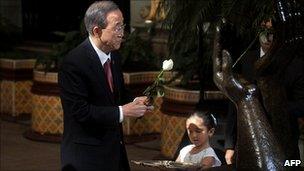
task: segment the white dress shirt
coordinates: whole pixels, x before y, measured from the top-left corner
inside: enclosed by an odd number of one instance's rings
[[[265,53],[262,48],[261,46],[260,49],[260,57],[264,56],[265,54]]]

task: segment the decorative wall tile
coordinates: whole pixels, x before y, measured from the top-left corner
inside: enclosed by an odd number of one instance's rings
[[[133,84],[138,84],[153,83],[157,76],[158,76],[159,72],[157,71],[150,71],[146,72],[139,72],[127,73],[123,73],[124,79],[124,81],[126,85]],[[176,73],[177,72],[173,72],[167,71],[165,73],[164,71],[164,76],[165,80],[168,80],[173,77]]]
[[[16,84],[16,90],[15,88],[16,94],[15,102],[16,106],[16,112],[17,114],[24,113],[31,113],[32,111],[32,95],[31,91],[32,81],[17,81]]]
[[[11,59],[0,59],[0,68],[17,69],[32,69],[34,67],[36,60],[34,59],[17,59],[19,60]]]
[[[188,90],[182,89],[178,89],[173,87],[165,86],[164,90],[165,96],[168,99],[175,101],[185,102],[195,104],[199,101],[200,95],[200,91]]]
[[[10,115],[14,117],[16,117],[23,113],[30,114],[32,111],[32,95],[31,91],[32,81],[15,81],[1,80],[1,93],[0,91],[1,97],[1,113],[9,114]]]
[[[15,108],[14,104],[15,100],[14,101],[15,94],[14,96],[15,90],[14,92],[15,85],[14,81],[11,81],[1,80],[1,113],[10,113],[11,115],[15,115]]]
[[[124,134],[127,135],[139,135],[153,133],[160,133],[161,121],[161,116],[159,110],[158,110],[154,112],[153,113],[149,112],[145,114],[146,115],[141,118],[136,120],[135,118],[125,118],[125,120],[123,123]]]
[[[60,98],[57,96],[49,96],[37,95],[33,95],[33,102],[32,123],[32,130],[39,133],[44,134],[52,134],[56,135],[64,133],[63,132],[63,112],[62,110]]]
[[[151,112],[147,112],[143,117],[139,119],[133,118],[125,118],[125,120],[123,122],[123,126],[124,134],[127,135],[140,135],[154,133],[160,133],[161,129],[161,126],[162,114],[159,109],[160,103],[161,105],[162,100],[161,98],[157,98],[155,108],[155,110]]]
[[[181,141],[186,129],[185,130],[186,117],[169,116],[164,114],[163,116],[162,123],[161,142],[161,153],[166,157],[174,159],[173,158],[175,153]]]
[[[44,73],[46,72],[34,70],[34,80],[40,82],[56,83],[57,83],[58,79],[58,73],[56,72],[50,72]]]

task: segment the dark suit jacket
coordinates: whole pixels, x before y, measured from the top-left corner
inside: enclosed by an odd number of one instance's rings
[[[129,167],[123,140],[122,126],[119,122],[119,110],[118,106],[126,102],[122,99],[129,99],[125,90],[122,72],[119,65],[118,55],[114,52],[111,53],[112,65],[112,71],[114,87],[114,93],[111,93],[102,65],[88,38],[68,54],[64,59],[59,72],[58,81],[61,91],[60,95],[64,113],[64,127],[63,140],[61,146],[61,151],[62,169],[79,170],[93,170],[116,171],[123,166],[128,171]]]
[[[287,103],[288,111],[294,119],[291,121],[294,123],[285,123],[287,124],[291,124],[293,128],[293,134],[295,134],[294,140],[297,145],[298,136],[298,126],[296,121],[296,117],[303,117],[304,113],[304,63],[303,58],[299,57],[295,57],[287,67],[285,70],[283,78],[283,83],[287,96]],[[259,49],[257,50],[249,51],[244,57],[241,62],[240,68],[236,70],[247,80],[256,85],[256,77],[254,71],[254,65],[256,61],[260,58],[260,53]],[[225,131],[225,149],[234,149],[236,142],[236,137],[237,125],[236,123],[237,119],[236,115],[237,111],[233,103],[230,103],[227,118],[227,125]],[[284,125],[281,126],[284,128]]]

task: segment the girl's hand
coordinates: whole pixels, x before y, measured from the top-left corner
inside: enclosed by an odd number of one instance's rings
[[[213,166],[215,164],[215,160],[214,157],[208,156],[210,157],[204,157],[201,162],[203,168],[206,169],[204,168],[209,168]]]

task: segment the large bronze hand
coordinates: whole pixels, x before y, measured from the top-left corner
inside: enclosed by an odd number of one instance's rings
[[[256,95],[257,90],[256,86],[241,78],[237,78],[233,75],[232,70],[232,62],[230,54],[227,50],[222,50],[221,42],[220,27],[217,27],[214,44],[213,63],[213,73],[214,71],[213,78],[215,83],[222,92],[230,99],[236,104],[242,100],[245,100],[251,98]]]
[[[251,84],[244,80],[235,78],[232,73],[231,66],[232,66],[231,57],[228,51],[222,49],[220,32],[222,27],[218,26],[216,32],[214,44],[213,61],[213,72],[214,82],[223,93],[234,102],[238,110],[237,117],[237,158],[236,163],[237,169],[267,170],[282,170],[283,162],[283,156],[279,145],[278,145],[264,112],[263,108],[257,97],[257,89],[255,85]]]

